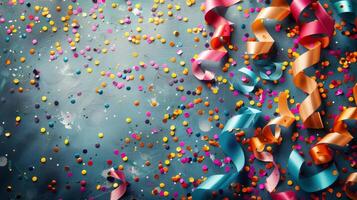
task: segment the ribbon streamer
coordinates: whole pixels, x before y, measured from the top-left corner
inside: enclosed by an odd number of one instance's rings
[[[260,77],[265,80],[275,81],[276,80],[280,79],[283,73],[282,68],[282,63],[275,63],[275,62],[269,65],[264,67],[265,72],[260,71]],[[267,74],[266,71],[274,71],[270,74]]]
[[[299,112],[305,127],[310,128],[323,128],[323,124],[321,118],[320,113],[315,111],[321,106],[321,100],[316,81],[312,78],[304,74],[304,70],[317,63],[320,59],[321,48],[327,47],[334,30],[334,21],[323,8],[320,3],[316,2],[314,4],[314,12],[317,20],[312,21],[301,25],[300,39],[299,43],[309,50],[297,58],[294,62],[292,67],[293,73],[293,80],[295,85],[309,95],[304,99],[299,108]],[[290,6],[293,16],[298,23],[300,23],[299,17],[303,11],[305,9],[314,2],[311,0],[293,0]],[[315,37],[320,35],[326,35],[322,37]]]
[[[261,134],[257,137],[251,138],[250,143],[253,152],[255,157],[259,160],[265,162],[272,162],[274,166],[273,172],[270,174],[266,180],[265,187],[270,194],[275,189],[279,182],[280,177],[280,173],[277,165],[275,162],[272,154],[268,152],[264,151],[265,145],[269,144],[278,143],[281,137],[281,130],[280,126],[287,128],[295,121],[295,117],[290,111],[287,104],[287,95],[285,92],[281,92],[279,96],[278,106],[279,110],[280,116],[271,120],[262,130]],[[271,127],[271,126],[275,125],[275,134],[274,136]],[[276,196],[282,196],[282,194]]]
[[[329,162],[333,159],[333,155],[331,151],[328,146],[329,144],[338,146],[343,147],[349,143],[354,137],[350,134],[344,121],[350,119],[357,120],[357,107],[351,107],[344,110],[338,117],[335,121],[333,128],[333,132],[330,133],[324,136],[315,146],[310,149],[310,154],[315,164],[319,165],[324,164]],[[353,88],[353,93],[356,105],[357,105],[357,83]]]
[[[235,134],[229,133],[236,129],[241,129],[246,128],[253,127],[260,115],[261,111],[251,108],[244,107],[239,110],[238,114],[229,119],[222,131],[219,137],[219,142],[222,149],[225,154],[231,158],[234,165],[237,171],[233,173],[214,175],[211,176],[206,180],[197,188],[193,194],[194,199],[205,199],[204,197],[205,191],[210,190],[216,190],[228,188],[231,182],[237,179],[239,173],[243,168],[245,163],[245,159],[244,152],[240,144],[236,140]]]
[[[357,183],[357,172],[353,172],[355,173],[351,173],[346,180],[345,185],[345,189],[344,187],[347,196],[353,200],[357,200],[357,192],[352,192],[349,188]]]
[[[285,191],[287,192],[271,193],[271,195],[272,199],[275,200],[298,200],[298,199],[295,192],[291,191]]]
[[[121,183],[118,188],[114,189],[111,193],[110,200],[119,200],[125,193],[126,192],[128,183],[127,184],[126,178],[124,173],[118,170],[114,170],[114,168],[111,168],[110,171],[110,176],[121,181],[122,181],[122,185]]]
[[[304,162],[304,160],[296,150],[293,150],[290,155],[288,162],[288,171],[291,175],[292,177],[303,190],[307,192],[316,192],[324,189],[328,187],[334,183],[337,180],[338,176],[338,172],[336,167],[334,163],[332,164],[327,168],[322,171],[321,171],[314,175],[309,175],[302,177],[300,174],[301,169]]]
[[[245,94],[247,94],[252,91],[253,91],[255,87],[259,80],[259,76],[258,78],[255,73],[251,70],[245,67],[241,68],[237,71],[249,77],[249,84],[242,83],[239,79],[240,78],[235,78],[233,82],[233,88]]]
[[[353,24],[357,22],[355,10],[356,9],[355,4],[356,3],[349,1],[351,0],[340,0],[333,3],[333,6],[336,10],[338,14],[339,15],[344,19]]]
[[[225,49],[224,45],[229,43],[231,36],[231,32],[233,32],[233,26],[232,28],[233,23],[227,20],[223,17],[218,14],[214,9],[218,7],[227,7],[231,6],[236,3],[240,2],[240,0],[206,0],[205,5],[205,20],[208,25],[212,25],[215,30],[210,43],[212,49],[206,50],[202,52],[198,55],[198,58],[193,61],[192,66],[192,72],[195,77],[200,80],[209,81],[214,79],[214,73],[210,71],[201,69],[201,62],[205,60],[209,61],[218,62],[227,54],[227,50]]]
[[[274,19],[280,21],[281,21],[288,16],[290,12],[289,7],[285,0],[273,0],[270,7],[264,8],[261,10],[256,18],[253,22],[251,28],[252,26],[252,31],[258,40],[259,41],[251,41],[247,42],[247,50],[248,54],[253,54],[257,55],[264,54],[269,52],[274,43],[274,40],[264,26],[264,19]]]

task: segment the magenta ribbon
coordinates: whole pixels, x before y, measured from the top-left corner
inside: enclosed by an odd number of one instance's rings
[[[110,171],[110,175],[114,178],[122,181],[122,185],[121,183],[120,186],[112,191],[111,193],[110,200],[119,200],[125,193],[126,192],[128,183],[127,183],[125,175],[123,172],[116,170],[113,169],[115,168],[111,168]]]
[[[300,42],[303,44],[314,43],[314,42],[319,40],[319,38],[315,38],[312,36],[321,35],[326,35],[330,38],[332,38],[334,30],[334,20],[327,14],[325,10],[320,3],[315,3],[314,13],[317,19],[311,22],[306,23],[301,26],[300,37]],[[301,14],[309,5],[313,3],[313,1],[311,0],[293,0],[293,1],[290,6],[291,12],[293,16],[297,23],[301,23],[299,18]],[[326,47],[328,44],[328,42],[322,42],[323,47]]]
[[[297,196],[296,198],[296,193],[293,191],[285,191],[287,192],[271,193],[271,195],[272,199],[275,200],[298,200]]]
[[[215,29],[214,33],[210,42],[211,49],[201,52],[198,56],[198,58],[193,61],[192,66],[192,72],[195,77],[200,80],[208,81],[213,80],[215,75],[213,72],[206,70],[204,71],[201,67],[201,62],[206,60],[207,61],[219,62],[227,53],[227,51],[224,47],[224,45],[230,42],[231,34],[233,30],[232,23],[223,17],[218,14],[214,9],[218,7],[228,7],[240,1],[241,0],[206,0],[205,5],[205,21]]]

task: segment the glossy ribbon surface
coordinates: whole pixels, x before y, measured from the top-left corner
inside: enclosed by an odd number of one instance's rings
[[[304,162],[304,160],[300,154],[295,150],[293,150],[290,155],[288,162],[288,171],[292,177],[303,190],[307,192],[316,192],[324,189],[328,187],[334,183],[337,180],[338,176],[338,172],[336,167],[334,163],[329,166],[316,174],[312,175],[306,175],[304,176],[300,174],[300,172]]]
[[[346,180],[345,185],[345,191],[347,196],[353,200],[357,200],[357,193],[356,191],[354,192],[350,190],[350,187],[356,184],[357,184],[357,172],[353,172],[355,173],[351,173]]]
[[[225,154],[230,157],[237,171],[233,173],[214,175],[211,176],[206,180],[197,188],[193,194],[194,199],[204,199],[205,192],[208,190],[214,190],[225,189],[229,187],[230,183],[236,180],[240,172],[243,168],[245,163],[245,159],[244,152],[240,144],[236,140],[235,134],[230,133],[236,129],[241,129],[253,127],[260,115],[261,111],[251,108],[244,107],[239,110],[238,114],[229,119],[222,131],[219,137],[220,146]]]
[[[280,173],[277,165],[274,161],[273,155],[271,153],[264,151],[265,145],[269,144],[278,143],[281,138],[281,130],[280,126],[287,128],[295,121],[295,117],[290,111],[287,104],[287,95],[285,92],[281,92],[279,96],[279,101],[278,105],[280,116],[271,120],[262,130],[261,134],[257,137],[251,138],[250,144],[255,157],[259,160],[265,162],[272,162],[274,166],[273,172],[270,174],[266,180],[265,187],[270,193],[275,189],[279,182],[280,177]],[[274,136],[270,127],[275,125],[275,133]],[[277,196],[281,196],[285,194],[281,194]]]
[[[215,76],[213,72],[206,70],[201,69],[201,62],[206,60],[208,61],[219,62],[227,54],[227,50],[225,49],[224,45],[229,44],[231,36],[231,32],[233,31],[232,23],[221,16],[215,11],[215,8],[220,7],[229,7],[241,0],[206,0],[205,5],[205,20],[207,24],[213,26],[215,30],[210,43],[212,49],[203,51],[198,55],[197,59],[194,60],[192,64],[192,72],[195,77],[200,80],[208,81],[213,80]]]
[[[110,200],[117,200],[121,198],[125,193],[127,189],[127,184],[126,178],[124,173],[118,170],[114,170],[114,168],[111,168],[110,171],[110,176],[111,176],[116,179],[120,180],[122,183],[115,189],[111,192]]]
[[[249,83],[242,83],[242,81],[240,81],[238,77],[234,79],[233,84],[234,89],[235,89],[245,94],[247,94],[252,91],[253,91],[255,87],[259,80],[259,76],[258,78],[255,73],[251,70],[245,67],[238,69],[238,72],[244,75],[249,77]]]
[[[357,19],[356,18],[356,2],[354,2],[350,0],[341,0],[334,2],[333,5],[338,14],[339,15],[344,19],[349,22],[351,23],[355,23]]]
[[[257,39],[259,41],[251,41],[247,42],[247,50],[248,54],[253,54],[258,55],[268,53],[274,43],[274,40],[264,26],[264,19],[274,19],[280,21],[281,21],[288,16],[290,12],[289,7],[285,0],[273,0],[270,7],[264,8],[260,11],[258,15],[252,24],[252,31]]]
[[[329,149],[328,145],[333,145],[343,147],[347,145],[353,138],[353,137],[349,132],[345,123],[343,122],[346,120],[351,120],[349,119],[357,120],[357,107],[351,107],[346,109],[339,115],[335,121],[333,128],[333,132],[330,133],[324,136],[315,146],[310,149],[310,154],[315,164],[319,165],[320,164],[324,164],[329,162],[333,159],[333,155],[331,150]],[[356,105],[357,103],[357,83],[353,88],[353,93]]]
[[[275,63],[275,62],[268,65],[267,65],[264,67],[263,68],[265,71],[266,72],[260,71],[260,77],[265,80],[275,81],[276,80],[280,79],[283,74],[282,67],[282,63]],[[271,73],[267,74],[268,70]]]
[[[316,2],[314,4],[314,13],[317,19],[315,20],[301,25],[300,39],[299,43],[309,50],[297,58],[294,62],[292,67],[294,84],[300,89],[307,93],[308,95],[300,105],[299,110],[303,123],[306,128],[323,128],[323,124],[321,118],[320,113],[315,111],[321,106],[321,100],[316,81],[304,73],[305,70],[315,64],[320,60],[320,56],[321,48],[327,47],[334,31],[334,21],[323,8],[320,3]],[[303,12],[313,1],[311,0],[293,0],[290,7],[293,16],[298,23],[300,23],[299,17]]]

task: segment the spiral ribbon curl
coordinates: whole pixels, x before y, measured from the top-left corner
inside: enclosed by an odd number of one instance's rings
[[[308,175],[304,176],[300,175],[300,172],[304,162],[305,162],[301,155],[295,150],[293,150],[290,155],[289,157],[288,164],[288,170],[294,180],[298,183],[301,188],[302,189],[307,192],[316,192],[326,188],[333,184],[337,179],[338,177],[338,172],[335,164],[334,163],[332,164],[327,168],[313,175]]]
[[[206,60],[207,61],[219,62],[227,53],[227,51],[223,45],[229,44],[231,36],[231,32],[233,32],[233,26],[232,28],[233,23],[227,20],[223,17],[218,14],[215,10],[215,8],[220,7],[229,7],[241,0],[206,0],[205,5],[205,20],[208,25],[212,25],[215,29],[214,33],[210,42],[212,49],[206,50],[202,52],[198,55],[198,58],[193,61],[192,66],[192,70],[193,74],[197,79],[207,81],[213,80],[215,75],[213,72],[206,70],[204,71],[201,67],[201,62]]]
[[[328,146],[330,144],[338,146],[343,147],[351,141],[353,137],[349,132],[344,121],[350,119],[357,120],[357,107],[351,107],[344,110],[338,117],[335,121],[333,128],[333,132],[326,135],[314,146],[310,150],[310,154],[315,164],[319,165],[324,164],[329,162],[333,159],[333,155],[331,151]],[[357,83],[353,88],[353,93],[356,105],[357,105]]]
[[[353,172],[355,173],[351,173],[346,180],[345,185],[345,191],[347,196],[353,200],[357,200],[357,192],[353,192],[348,188],[350,187],[356,184],[357,184],[357,172]]]
[[[282,68],[282,63],[277,63],[275,62],[268,65],[263,68],[267,71],[267,70],[271,71],[274,70],[271,74],[267,74],[264,72],[260,71],[260,77],[265,80],[275,81],[276,80],[280,79],[283,73]]]
[[[280,116],[271,120],[266,125],[262,130],[261,134],[257,137],[251,138],[250,143],[253,152],[255,157],[259,160],[265,162],[272,162],[274,166],[273,172],[268,177],[266,180],[265,187],[271,194],[278,184],[279,183],[280,173],[277,165],[274,161],[273,156],[271,153],[264,151],[265,145],[269,144],[278,143],[281,138],[281,130],[280,126],[287,128],[295,121],[295,117],[290,111],[287,104],[287,95],[284,91],[279,94],[279,101],[278,105]],[[271,128],[275,124],[275,134],[273,135]]]
[[[238,69],[238,72],[243,74],[249,77],[250,81],[250,83],[248,84],[244,84],[240,82],[238,78],[234,79],[233,84],[234,89],[236,89],[241,92],[245,94],[247,94],[252,91],[253,91],[255,87],[259,80],[259,79],[253,71],[245,67]]]
[[[289,15],[290,11],[289,7],[285,0],[273,0],[270,7],[264,8],[260,11],[258,15],[252,24],[252,31],[258,40],[259,41],[251,41],[247,42],[247,50],[248,54],[253,54],[258,55],[268,53],[274,43],[274,40],[264,26],[264,19],[274,19],[280,21],[281,21]]]
[[[238,114],[229,119],[222,131],[219,137],[219,142],[221,147],[226,155],[230,157],[236,169],[236,172],[227,174],[220,174],[211,176],[206,180],[197,188],[193,194],[194,199],[204,199],[205,191],[210,190],[216,190],[228,188],[230,183],[237,179],[239,173],[243,168],[245,163],[245,159],[244,152],[240,144],[237,143],[235,135],[230,132],[236,129],[241,129],[246,128],[253,127],[260,115],[261,111],[251,108],[244,107],[239,110]]]
[[[325,10],[320,3],[316,2],[313,5],[314,12],[317,20],[312,21],[301,25],[301,30],[299,43],[309,50],[295,60],[292,67],[293,71],[293,80],[295,85],[309,95],[307,97],[300,105],[299,110],[304,126],[308,128],[323,128],[323,124],[321,118],[320,113],[315,111],[321,106],[321,100],[316,81],[304,73],[304,70],[319,62],[321,48],[327,47],[334,31],[334,21]],[[291,8],[292,14],[297,23],[301,23],[299,19],[301,13],[314,1],[310,0],[293,0],[290,6]],[[315,37],[320,35],[326,35],[322,37]]]
[[[110,171],[110,175],[114,178],[119,180],[122,181],[122,185],[121,183],[120,186],[112,191],[111,193],[110,200],[119,200],[125,193],[126,192],[128,183],[127,183],[125,175],[123,172],[116,170],[113,169],[115,168],[111,168]]]

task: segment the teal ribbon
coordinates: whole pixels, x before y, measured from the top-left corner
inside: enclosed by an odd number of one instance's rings
[[[250,83],[248,84],[246,84],[241,81],[237,78],[234,79],[233,84],[234,89],[235,89],[245,94],[247,94],[252,91],[253,91],[255,87],[259,80],[259,79],[254,72],[245,67],[238,69],[238,72],[243,74],[249,77],[250,81]]]
[[[305,161],[304,160],[296,150],[293,150],[290,155],[288,162],[288,171],[289,173],[292,177],[302,189],[307,192],[316,192],[324,189],[328,187],[334,183],[337,180],[338,176],[338,172],[336,167],[334,163],[333,163],[327,168],[314,175],[310,176],[302,177],[300,174],[301,168],[303,164]],[[335,170],[336,175],[332,174]]]
[[[337,12],[341,17],[349,22],[354,23],[354,22],[356,15],[355,11],[356,13],[354,2],[351,2],[351,0],[341,0],[334,2],[333,5]]]
[[[262,112],[259,110],[247,107],[244,107],[239,110],[238,114],[229,119],[221,133],[219,137],[219,142],[222,149],[225,154],[231,158],[234,165],[236,169],[234,173],[212,175],[205,181],[194,191],[193,195],[193,199],[206,199],[203,197],[207,194],[206,191],[213,190],[217,190],[229,188],[230,183],[238,179],[239,173],[243,169],[245,162],[245,158],[243,149],[241,145],[237,143],[235,135],[230,132],[236,129],[241,129],[246,128],[253,127]]]
[[[283,74],[282,67],[283,66],[282,63],[271,63],[271,64],[264,67],[263,67],[265,71],[269,70],[274,72],[273,73],[269,75],[264,72],[260,71],[260,77],[263,79],[273,81],[280,79],[280,78],[282,75]]]

